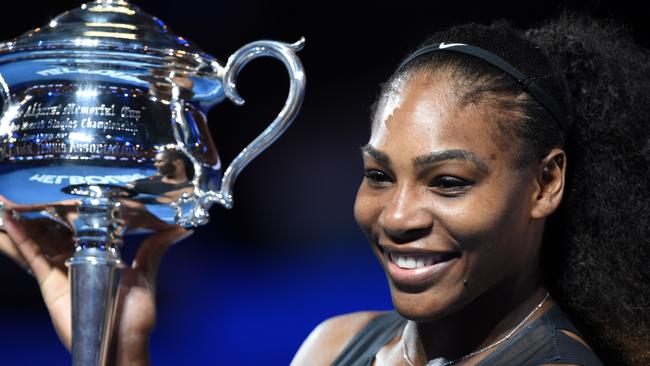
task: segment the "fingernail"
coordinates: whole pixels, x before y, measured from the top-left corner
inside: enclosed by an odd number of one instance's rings
[[[194,230],[188,230],[181,235],[179,236],[171,242],[171,245],[174,245],[181,241],[191,236],[194,232]]]
[[[1,217],[6,217],[16,219],[21,215],[16,211],[12,209],[7,205],[0,201],[0,211]]]
[[[6,208],[6,206],[4,202],[0,201],[0,227],[3,227],[4,225],[5,218],[10,210]]]
[[[13,229],[17,226],[15,220],[17,217],[17,213],[14,211],[10,209],[6,209],[0,206],[0,227],[5,228],[9,225],[11,225]]]

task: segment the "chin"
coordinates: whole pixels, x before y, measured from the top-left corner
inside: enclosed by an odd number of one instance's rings
[[[397,312],[405,318],[417,322],[428,322],[437,321],[457,311],[462,306],[456,306],[460,301],[455,301],[453,297],[447,295],[451,295],[451,291],[440,292],[433,294],[426,292],[413,293],[401,291],[395,288],[391,283],[391,295],[393,304]],[[448,296],[440,296],[444,294]]]

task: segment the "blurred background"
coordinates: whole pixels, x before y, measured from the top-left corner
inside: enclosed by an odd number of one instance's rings
[[[529,27],[558,13],[561,8],[584,10],[600,18],[614,18],[625,24],[640,44],[650,47],[650,25],[641,2],[587,0],[530,2],[450,1],[303,2],[247,0],[230,1],[168,0],[142,0],[133,2],[164,21],[176,33],[192,41],[223,62],[242,45],[262,38],[293,42],[303,35],[308,42],[300,55],[307,73],[307,94],[301,113],[286,134],[242,173],[235,187],[235,207],[231,210],[213,207],[211,224],[197,229],[192,237],[168,250],[159,273],[158,324],[150,342],[153,365],[202,364],[258,365],[286,365],[309,332],[324,319],[342,313],[363,310],[390,309],[391,302],[384,276],[354,220],[352,210],[356,189],[363,176],[359,148],[366,142],[369,130],[369,109],[382,83],[402,58],[431,32],[458,22],[507,18],[519,27]],[[34,280],[8,259],[0,257],[0,365],[64,365],[70,363],[68,354],[58,341]],[[239,90],[248,102],[241,108],[226,101],[212,110],[208,117],[222,160],[228,162],[274,118],[284,102],[288,86],[286,72],[278,61],[263,59],[252,63],[240,74]],[[48,22],[57,15],[81,4],[78,0],[44,1],[24,0],[5,2],[0,25],[0,40],[7,40]],[[143,237],[129,237],[124,248],[126,258],[132,257]]]

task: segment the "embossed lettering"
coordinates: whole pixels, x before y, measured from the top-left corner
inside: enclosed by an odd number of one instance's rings
[[[137,174],[123,175],[117,175],[101,176],[97,175],[85,176],[71,175],[73,176],[61,175],[46,175],[36,174],[29,178],[29,181],[36,181],[45,184],[69,185],[90,184],[112,184],[129,183],[139,179],[145,178],[144,174]]]

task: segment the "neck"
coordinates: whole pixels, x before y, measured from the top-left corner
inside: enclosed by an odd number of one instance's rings
[[[490,290],[477,298],[460,311],[435,321],[418,323],[410,321],[405,331],[404,339],[412,339],[410,358],[420,360],[423,365],[428,360],[443,357],[449,360],[456,360],[501,340],[527,317],[544,298],[546,291],[537,278],[524,286],[504,286]],[[527,320],[528,324],[543,313],[544,309],[540,309]],[[476,358],[483,358],[497,347],[489,351],[481,352]],[[416,349],[415,355],[412,346]]]

